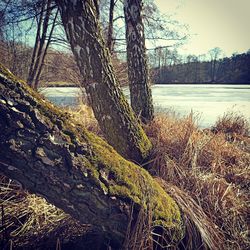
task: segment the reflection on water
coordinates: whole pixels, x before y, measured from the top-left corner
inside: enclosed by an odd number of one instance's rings
[[[181,115],[188,115],[190,112],[199,113],[201,118],[199,122],[200,126],[205,127],[212,126],[219,116],[223,115],[223,113],[230,111],[241,112],[250,122],[250,85],[192,85],[173,84],[169,85],[154,85],[152,88],[153,99],[156,112],[165,112],[170,109],[175,111]],[[65,105],[76,106],[82,93],[79,88],[71,87],[54,87],[52,88],[47,88],[40,91],[48,98],[48,99],[57,104],[65,106]],[[128,88],[124,88],[125,95],[129,97],[129,93]]]

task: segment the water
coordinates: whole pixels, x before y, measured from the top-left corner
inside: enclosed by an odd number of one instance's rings
[[[250,85],[207,85],[195,84],[191,85],[177,84],[172,84],[170,85],[155,85],[152,87],[153,101],[156,112],[165,112],[169,110],[174,110],[182,116],[187,115],[191,112],[200,116],[199,125],[202,127],[208,127],[214,124],[218,117],[223,115],[224,113],[233,111],[242,114],[250,121]],[[81,92],[79,88],[71,87],[54,87],[44,89],[41,91],[48,99],[57,104],[65,106],[66,105],[72,106],[77,105]],[[128,88],[124,88],[124,92],[126,96],[129,96]]]
[[[47,87],[49,88],[44,88],[40,89],[40,92],[48,99],[52,102],[58,105],[63,106],[74,106],[78,105],[79,101],[79,99],[82,95],[81,89],[76,87]]]

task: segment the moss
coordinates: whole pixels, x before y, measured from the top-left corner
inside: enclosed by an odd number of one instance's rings
[[[19,80],[19,82],[22,81],[15,76],[5,67],[0,63],[0,74],[4,75],[5,77],[14,82],[18,82]]]
[[[144,131],[140,124],[139,125],[139,130],[136,126],[137,134],[137,139],[138,137],[137,144],[138,150],[144,160],[148,158],[152,148],[152,144]],[[130,116],[131,120],[130,118],[131,121],[136,121],[137,119],[134,113],[130,107],[123,93],[120,93],[120,101],[125,108],[127,112],[126,113]],[[139,124],[139,121],[138,122]]]
[[[129,199],[145,208],[150,204],[154,212],[154,223],[169,228],[174,228],[181,231],[182,223],[180,210],[175,202],[150,175],[147,171],[128,161],[123,158],[111,147],[98,137],[90,133],[88,133],[89,140],[97,157],[96,160],[104,164],[103,168],[105,168],[107,172],[111,173],[109,181],[109,195]]]
[[[141,134],[140,132],[141,138],[138,143],[139,147],[139,148],[142,153],[143,158],[146,159],[148,158],[150,153],[152,149],[152,144],[146,134],[142,128],[140,128],[141,130]]]
[[[79,125],[75,124],[69,115],[67,115],[50,103],[44,100],[37,92],[33,91],[30,87],[13,76],[10,72],[0,65],[0,73],[1,73],[25,90],[22,94],[27,98],[33,98],[33,102],[44,116],[48,118],[52,127],[55,123],[60,125],[62,134],[68,137],[68,143],[74,146],[78,144],[88,145],[90,154],[82,156],[83,175],[87,171],[88,177],[109,196],[113,196],[127,200],[130,200],[146,209],[149,204],[152,209],[154,223],[169,228],[173,228],[178,232],[182,233],[182,222],[180,210],[174,201],[150,175],[147,171],[121,157],[115,150],[102,139],[86,130]],[[145,157],[152,146],[141,127],[140,133],[142,137],[139,144],[142,151],[145,151]],[[100,171],[103,170],[107,176],[107,184],[102,181]],[[27,91],[29,95],[24,92]]]

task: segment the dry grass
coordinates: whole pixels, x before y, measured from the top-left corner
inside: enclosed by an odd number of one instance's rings
[[[46,239],[52,238],[56,241],[57,238],[63,238],[64,240],[71,237],[76,237],[83,234],[89,229],[88,225],[82,225],[63,212],[63,211],[48,203],[45,199],[29,193],[22,189],[19,184],[0,175],[0,202],[2,209],[2,223],[5,225],[0,229],[1,241],[10,240],[15,249],[19,246],[25,247],[40,244]]]
[[[70,113],[75,121],[80,124],[87,129],[100,136],[102,136],[102,133],[98,124],[97,120],[95,119],[94,114],[92,108],[85,104],[84,103],[80,103],[80,105],[75,108],[66,108],[66,112]]]
[[[228,136],[229,139],[234,140],[245,136],[249,136],[249,124],[248,122],[243,115],[234,113],[235,112],[229,112],[222,115],[224,116],[219,117],[218,121],[216,122],[215,126],[212,127],[212,131],[215,133],[222,133]]]
[[[249,210],[250,165],[248,125],[244,118],[238,119],[231,115],[225,115],[225,119],[220,119],[212,129],[201,130],[197,128],[195,119],[192,114],[185,118],[177,118],[172,115],[159,115],[145,129],[154,145],[154,158],[149,166],[149,170],[164,188],[176,201],[182,210],[186,226],[186,236],[178,247],[167,245],[168,249],[240,249],[246,249],[250,247],[248,222]],[[5,218],[5,229],[8,235],[13,241],[15,246],[29,244],[35,239],[40,242],[44,237],[70,237],[74,234],[79,236],[87,230],[60,210],[49,204],[43,199],[27,193],[20,188],[17,184],[3,177],[1,178],[0,205],[4,206]],[[135,228],[128,232],[126,243],[130,249],[151,249],[157,235],[151,225],[151,213],[149,208],[147,212],[141,211],[138,217]],[[100,130],[91,110],[88,106],[81,105],[80,109],[68,110],[77,121],[96,133],[101,134]],[[236,124],[238,120],[240,124]]]
[[[182,119],[177,119],[173,117],[158,116],[146,129],[147,132],[154,144],[155,148],[155,156],[154,160],[150,165],[150,170],[152,174],[159,177],[169,184],[164,187],[176,200],[186,216],[193,222],[200,233],[204,242],[211,249],[245,249],[250,248],[248,220],[249,212],[250,162],[249,145],[248,126],[246,121],[241,117],[239,126],[236,125],[236,118],[230,114],[225,116],[227,119],[227,124],[232,124],[230,132],[237,139],[233,140],[228,134],[218,129],[222,123],[221,119],[216,123],[217,131],[213,130],[199,130],[195,124],[195,120],[191,115]]]

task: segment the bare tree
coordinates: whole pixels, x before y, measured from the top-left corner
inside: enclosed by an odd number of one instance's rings
[[[41,74],[42,68],[44,64],[44,60],[46,56],[48,48],[50,44],[56,21],[58,11],[56,11],[55,17],[54,17],[51,25],[50,32],[49,29],[48,31],[50,18],[52,14],[52,0],[43,0],[41,7],[37,10],[39,12],[38,17],[38,22],[37,27],[36,38],[32,56],[31,61],[28,78],[27,79],[27,83],[31,86],[36,89],[38,88],[39,78]],[[47,38],[47,36],[48,32],[49,34]]]
[[[115,0],[110,0],[109,15],[109,23],[108,28],[107,43],[107,47],[108,47],[111,54],[113,53],[113,48],[114,44],[113,37],[113,30],[114,14]]]
[[[221,55],[222,51],[220,48],[216,47],[212,49],[208,52],[208,53],[210,57],[210,76],[211,82],[216,82],[216,79],[218,67],[219,64],[218,63],[219,56]]]
[[[20,74],[14,67],[19,68],[18,60],[12,60],[13,62],[13,71],[28,82],[32,87],[36,89],[38,88],[39,80],[43,67],[45,58],[49,47],[52,41],[52,36],[56,25],[57,11],[54,7],[55,7],[53,0],[19,0],[13,1],[4,1],[0,5],[0,9],[4,10],[5,18],[6,37],[5,42],[8,43],[12,41],[10,48],[16,48],[20,44],[25,45],[29,51],[27,58],[21,58],[26,67],[25,71],[29,71],[25,74]],[[36,34],[35,42],[33,51],[31,51],[29,38],[31,31]],[[19,51],[12,50],[11,54],[16,58],[22,56],[17,55]],[[18,44],[18,37],[15,33],[20,33],[22,38],[21,42]],[[13,39],[9,39],[9,37],[13,37]],[[22,71],[23,67],[21,67]]]

